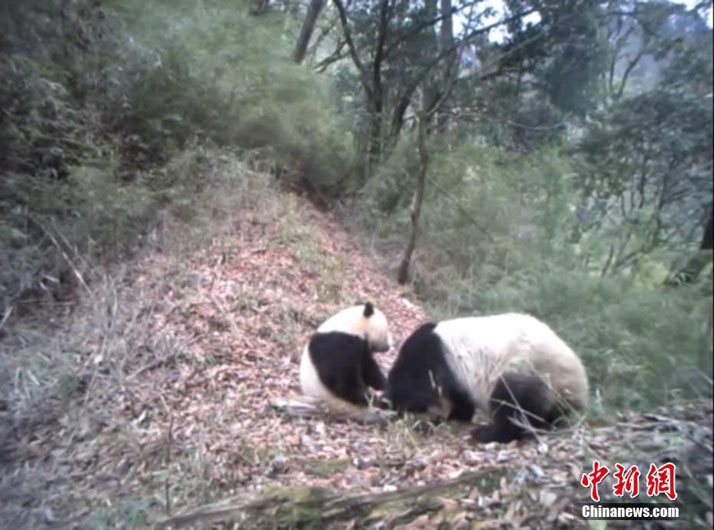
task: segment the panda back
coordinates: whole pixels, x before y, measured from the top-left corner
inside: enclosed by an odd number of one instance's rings
[[[585,408],[588,400],[589,388],[586,371],[580,358],[563,339],[558,336],[548,325],[533,317],[524,314],[524,336],[521,354],[514,357],[518,359],[522,356],[527,363],[527,368],[537,373],[543,377],[559,397],[564,399],[566,408],[581,410]]]
[[[506,372],[517,373],[538,373],[545,377],[556,392],[564,396],[575,409],[583,408],[587,402],[588,386],[584,368],[579,358],[572,350],[548,325],[529,315],[516,313],[506,313],[497,315],[460,318],[440,322],[434,330],[440,337],[444,346],[446,360],[455,376],[467,389],[479,406],[486,408],[489,398],[501,375]]]
[[[455,377],[469,393],[479,407],[485,410],[491,393],[499,376],[518,351],[517,344],[523,339],[519,329],[513,326],[515,320],[501,315],[495,316],[458,318],[439,322],[434,331],[440,338],[444,348],[444,356]]]

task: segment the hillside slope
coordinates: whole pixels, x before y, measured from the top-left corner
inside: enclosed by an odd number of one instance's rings
[[[465,425],[414,430],[406,420],[379,425],[321,417],[293,418],[270,406],[273,399],[298,394],[298,355],[315,327],[338,308],[372,299],[388,315],[397,346],[426,316],[422,308],[354,243],[351,236],[336,220],[297,195],[276,191],[267,178],[237,163],[229,170],[240,174],[242,186],[216,189],[196,198],[216,209],[200,227],[198,243],[187,225],[174,220],[154,236],[157,242],[140,257],[113,269],[93,285],[77,310],[50,329],[48,322],[15,329],[3,339],[12,363],[3,397],[2,476],[0,491],[3,518],[11,528],[40,528],[46,526],[109,528],[143,526],[185,509],[232,495],[281,491],[275,488],[311,486],[350,495],[386,493],[453,480],[458,490],[445,489],[417,508],[394,501],[379,514],[347,511],[334,525],[380,520],[388,527],[401,523],[429,529],[444,521],[458,528],[478,519],[484,527],[571,527],[583,524],[567,512],[573,501],[585,499],[578,483],[584,467],[594,454],[614,463],[622,448],[642,447],[641,459],[680,444],[666,434],[675,428],[711,446],[711,406],[682,407],[669,418],[627,418],[627,423],[648,425],[625,435],[614,427],[593,431],[583,425],[531,444],[478,447],[470,443]],[[295,508],[286,499],[287,515],[268,503],[269,521],[286,525],[309,525],[321,519],[320,504]],[[395,356],[394,349],[377,358],[386,372]],[[270,524],[261,518],[258,527]]]

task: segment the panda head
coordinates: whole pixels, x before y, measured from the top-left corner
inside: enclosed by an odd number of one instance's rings
[[[347,308],[337,313],[322,324],[318,329],[319,333],[340,332],[351,334],[366,340],[370,351],[375,352],[383,352],[388,350],[393,346],[393,341],[386,316],[369,302]]]
[[[406,412],[424,413],[433,408],[442,408],[443,401],[442,380],[448,376],[447,367],[441,348],[441,341],[434,331],[436,323],[425,323],[416,330],[405,340],[395,361],[389,373],[386,396],[393,408],[401,413]]]

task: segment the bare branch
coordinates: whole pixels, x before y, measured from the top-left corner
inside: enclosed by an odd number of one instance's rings
[[[426,21],[425,21],[410,29],[401,35],[386,48],[385,55],[386,57],[397,48],[401,44],[413,36],[419,33],[423,30],[436,24],[443,20],[479,3],[482,0],[473,0],[475,1],[465,3],[458,7],[454,7],[448,13],[442,13],[438,16]]]
[[[464,474],[454,479],[421,486],[408,487],[391,492],[346,495],[320,488],[288,487],[269,492],[240,494],[216,503],[203,505],[190,511],[167,518],[157,524],[159,528],[180,528],[196,524],[204,526],[212,522],[243,520],[251,526],[264,527],[267,520],[274,524],[274,520],[290,521],[289,526],[303,526],[307,523],[319,521],[322,526],[333,526],[337,523],[350,521],[379,511],[398,509],[407,522],[422,514],[442,509],[444,496],[459,494],[464,496],[483,477],[497,470],[498,466],[487,466],[483,469]],[[314,513],[319,513],[319,519],[315,518]]]
[[[341,0],[332,0],[338,12],[341,25],[343,32],[349,51],[351,57],[355,66],[359,71],[362,84],[370,100],[374,99],[374,92],[369,79],[367,71],[360,58],[353,41],[349,27],[345,8]]]
[[[345,52],[344,49],[346,45],[346,41],[342,40],[338,45],[333,53],[327,57],[323,59],[318,63],[314,67],[315,71],[321,73],[325,71],[327,67],[336,62],[346,57],[349,53],[349,51]]]
[[[619,99],[624,92],[628,78],[631,73],[645,54],[645,49],[639,51],[635,58],[629,63],[624,73],[620,82],[619,88],[615,94],[615,99]]]

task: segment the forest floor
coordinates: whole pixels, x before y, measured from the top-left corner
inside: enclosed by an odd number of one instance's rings
[[[85,300],[65,316],[19,325],[1,339],[13,365],[0,405],[1,435],[0,518],[7,528],[114,528],[153,525],[184,512],[188,517],[170,520],[170,526],[207,524],[208,520],[243,521],[243,527],[298,526],[349,528],[369,526],[384,528],[523,528],[586,527],[573,510],[589,496],[579,481],[596,458],[613,468],[616,461],[646,467],[670,457],[680,462],[680,483],[702,510],[691,521],[711,521],[711,477],[712,403],[679,404],[649,415],[622,415],[616,424],[594,427],[586,423],[530,442],[480,446],[471,443],[466,425],[415,428],[411,419],[376,424],[328,416],[297,417],[275,407],[275,400],[298,395],[298,356],[311,333],[326,317],[345,306],[371,299],[388,317],[397,345],[428,316],[410,293],[385,273],[337,220],[297,195],[265,190],[247,200],[188,253],[163,243],[111,271],[89,288]],[[386,374],[397,351],[377,355]],[[172,227],[174,241],[182,239],[181,228]],[[199,508],[224,499],[222,504]]]

